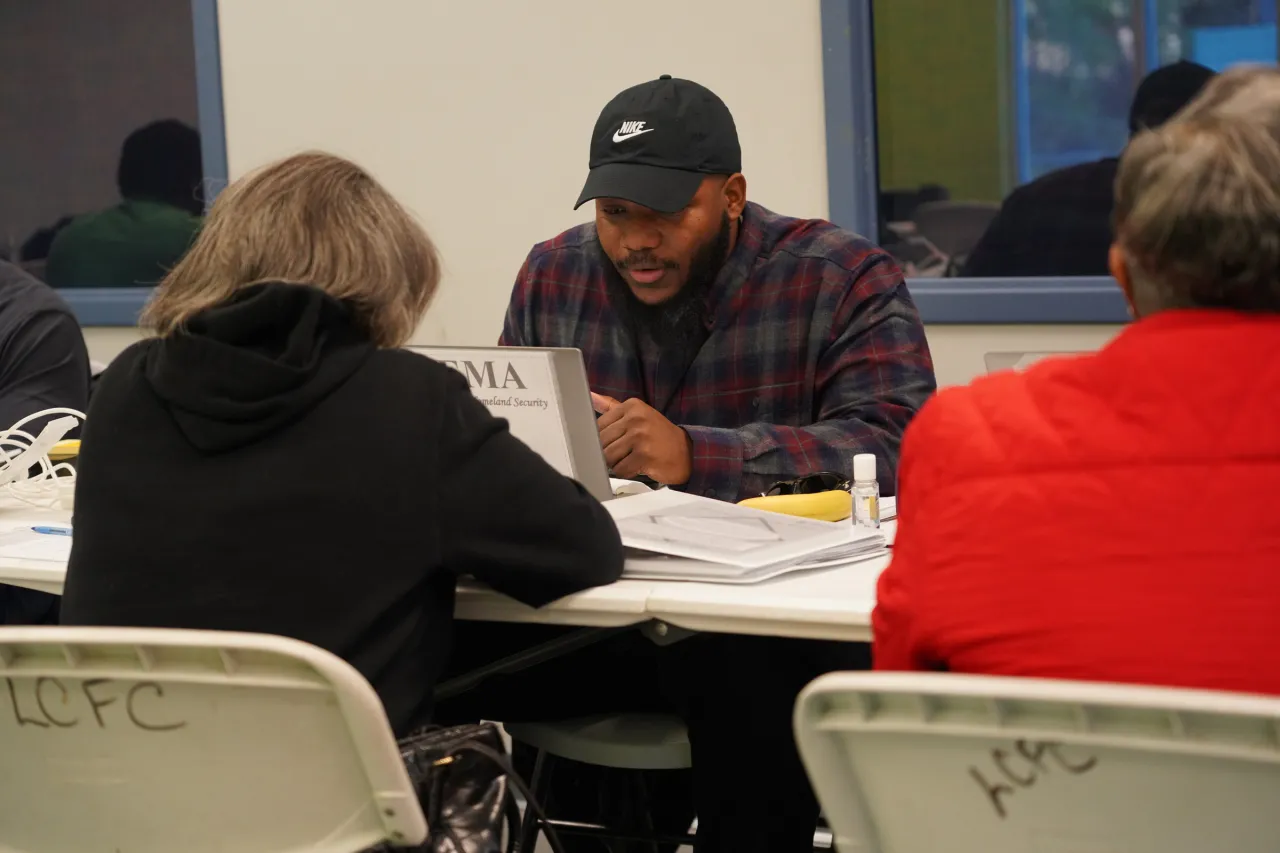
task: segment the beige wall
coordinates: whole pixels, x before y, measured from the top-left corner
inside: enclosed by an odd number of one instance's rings
[[[931,325],[927,331],[940,386],[957,386],[987,372],[983,357],[989,352],[1074,352],[1097,349],[1109,340],[1119,328],[1112,325]],[[106,362],[139,338],[138,329],[83,329],[91,359]]]
[[[986,372],[984,357],[989,352],[1075,352],[1095,350],[1107,342],[1118,330],[1119,326],[1095,325],[932,325],[926,329],[940,387],[965,383]]]
[[[419,341],[484,345],[496,340],[515,274],[531,245],[583,220],[571,209],[586,173],[589,134],[603,103],[623,88],[667,73],[700,81],[721,95],[735,115],[744,144],[744,167],[754,199],[792,214],[824,216],[827,208],[820,31],[817,0],[780,4],[774,0],[650,0],[641,6],[595,0],[426,2],[419,0],[221,0],[219,8],[228,152],[232,177],[268,160],[314,146],[352,157],[378,175],[420,216],[441,247],[448,273],[438,302],[419,333]]]
[[[1077,326],[1057,325],[936,325],[926,328],[940,386],[963,384],[986,372],[984,356],[990,352],[1070,352],[1096,349],[1112,337],[1120,327],[1100,325]],[[140,337],[138,330],[129,328],[92,328],[84,330],[91,357],[105,363]]]
[[[417,339],[439,343],[486,344],[496,339],[513,277],[530,246],[582,220],[570,207],[585,175],[589,132],[604,101],[626,86],[667,73],[703,81],[725,98],[738,123],[752,198],[791,215],[826,216],[827,206],[819,0],[649,0],[641,16],[634,7],[587,0],[428,2],[418,0],[223,0],[219,3],[228,151],[232,176],[291,151],[319,147],[353,157],[376,173],[422,218],[441,246],[448,270],[444,288]],[[1017,326],[937,326],[927,330],[942,384],[960,383],[984,372],[983,355],[988,351],[1092,349],[1114,331],[1105,327]],[[86,334],[95,358],[109,357],[137,337],[133,330],[90,329]],[[655,26],[676,19],[679,27]]]
[[[104,363],[108,363],[118,354],[127,347],[141,338],[141,332],[136,328],[112,327],[90,327],[83,330],[91,359]]]

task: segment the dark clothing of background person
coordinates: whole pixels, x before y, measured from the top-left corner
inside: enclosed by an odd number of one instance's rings
[[[90,382],[89,356],[81,329],[69,306],[50,288],[12,264],[0,261],[0,430],[7,429],[26,416],[45,409],[63,407],[83,411],[87,408]],[[58,598],[49,594],[7,585],[0,585],[0,625],[56,623]],[[24,430],[37,434],[48,418],[24,426]]]
[[[48,251],[45,279],[55,287],[148,287],[158,283],[187,251],[199,229],[204,205],[202,153],[198,131],[172,118],[151,123],[131,133],[123,145],[117,171],[117,185],[122,201],[113,207],[77,216],[54,236]]]
[[[1112,241],[1113,188],[1119,159],[1109,157],[1047,173],[1010,194],[965,263],[960,275],[972,277],[1108,276],[1107,257]],[[1155,70],[1144,78],[1135,94],[1128,121],[1131,134],[1163,124],[1194,98],[1215,73],[1210,68],[1184,60]]]
[[[47,258],[53,242],[59,232],[73,221],[72,217],[64,215],[51,225],[40,227],[27,238],[20,248],[19,258],[24,262],[41,261]]]
[[[430,720],[434,686],[452,647],[455,583],[469,574],[534,607],[620,576],[622,547],[611,517],[580,485],[560,475],[517,439],[472,396],[462,375],[409,350],[376,348],[343,303],[312,287],[276,283],[248,287],[228,302],[194,316],[181,332],[136,344],[117,358],[102,377],[88,417],[79,467],[74,538],[62,610],[63,624],[161,627],[259,632],[294,637],[330,650],[352,663],[375,686],[398,736]]]
[[[1107,276],[1107,257],[1112,241],[1113,186],[1119,159],[1106,158],[1051,172],[1013,191],[1006,199],[962,268],[962,275],[968,277]]]

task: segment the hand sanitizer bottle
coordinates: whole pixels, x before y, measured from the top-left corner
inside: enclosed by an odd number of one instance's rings
[[[851,488],[853,507],[852,519],[854,527],[865,528],[880,528],[879,499],[880,495],[876,469],[876,459],[874,454],[857,454],[854,458],[854,482]]]

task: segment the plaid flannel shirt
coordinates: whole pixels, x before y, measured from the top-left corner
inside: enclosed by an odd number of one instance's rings
[[[571,347],[582,350],[592,390],[622,400],[638,396],[687,431],[692,441],[692,478],[682,489],[729,501],[760,494],[776,481],[828,469],[850,477],[854,453],[876,453],[883,493],[893,494],[901,436],[910,419],[936,387],[923,327],[896,263],[868,241],[824,221],[787,218],[750,203],[745,210],[736,245],[708,295],[709,336],[685,373],[658,373],[648,398],[638,349],[626,322],[616,313],[608,297],[604,255],[593,224],[581,225],[533,248],[519,273],[500,340],[501,345]]]

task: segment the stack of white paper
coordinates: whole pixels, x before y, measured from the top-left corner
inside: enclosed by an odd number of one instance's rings
[[[885,553],[885,538],[876,530],[855,530],[850,523],[837,524],[761,511],[668,490],[660,490],[606,503],[629,550],[623,577],[729,583],[752,583],[787,572],[847,563]]]

